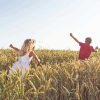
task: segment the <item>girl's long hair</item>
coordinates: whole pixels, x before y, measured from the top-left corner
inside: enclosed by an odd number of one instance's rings
[[[35,40],[31,39],[26,39],[23,44],[20,51],[20,56],[22,56],[31,51],[33,51],[31,50],[35,47],[34,42],[35,44]],[[33,48],[31,46],[32,42],[34,46],[33,47]]]

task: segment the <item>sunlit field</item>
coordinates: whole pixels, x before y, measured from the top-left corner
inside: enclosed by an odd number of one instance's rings
[[[18,58],[16,53],[14,51],[10,50],[5,50],[1,49],[0,52],[0,100],[100,100],[100,52],[94,53],[91,55],[90,59],[84,62],[80,62],[78,59],[78,52],[74,51],[69,51],[71,50],[66,51],[58,50],[37,50],[36,52],[39,57],[41,60],[41,66],[39,66],[37,65],[35,60],[32,60],[29,71],[27,71],[24,77],[21,77],[21,71],[18,70],[15,74],[14,72],[13,75],[9,77],[8,74],[7,75],[9,69],[12,65]]]

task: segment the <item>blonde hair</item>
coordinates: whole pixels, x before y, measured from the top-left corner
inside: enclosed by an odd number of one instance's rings
[[[31,39],[26,39],[23,44],[20,51],[20,56],[22,56],[27,53],[33,51],[31,50],[35,48],[34,42],[35,44],[35,40]],[[31,44],[33,44],[33,48],[32,49]]]

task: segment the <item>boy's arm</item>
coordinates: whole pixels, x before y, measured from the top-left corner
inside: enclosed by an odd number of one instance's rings
[[[16,51],[19,52],[21,50],[15,47],[11,44],[10,43],[10,47]]]
[[[80,43],[79,40],[78,40],[74,37],[72,33],[70,33],[70,36],[78,43]]]
[[[93,52],[97,52],[99,48],[97,47],[95,47],[95,50],[91,45],[92,51]]]
[[[95,52],[97,52],[99,48],[97,47],[99,46],[95,47]]]

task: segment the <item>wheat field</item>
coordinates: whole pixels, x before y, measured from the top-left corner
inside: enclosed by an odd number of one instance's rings
[[[66,50],[67,51],[61,50],[37,50],[36,52],[39,57],[41,60],[41,66],[37,66],[35,60],[32,61],[30,67],[30,68],[26,73],[22,79],[21,75],[21,71],[18,70],[17,72],[13,73],[13,75],[9,77],[8,74],[7,75],[9,69],[16,60],[17,60],[18,56],[14,51],[7,49],[1,49],[0,52],[0,100],[100,100],[100,52],[94,53],[91,55],[90,59],[84,62],[80,62],[78,59],[78,52],[74,51]]]

